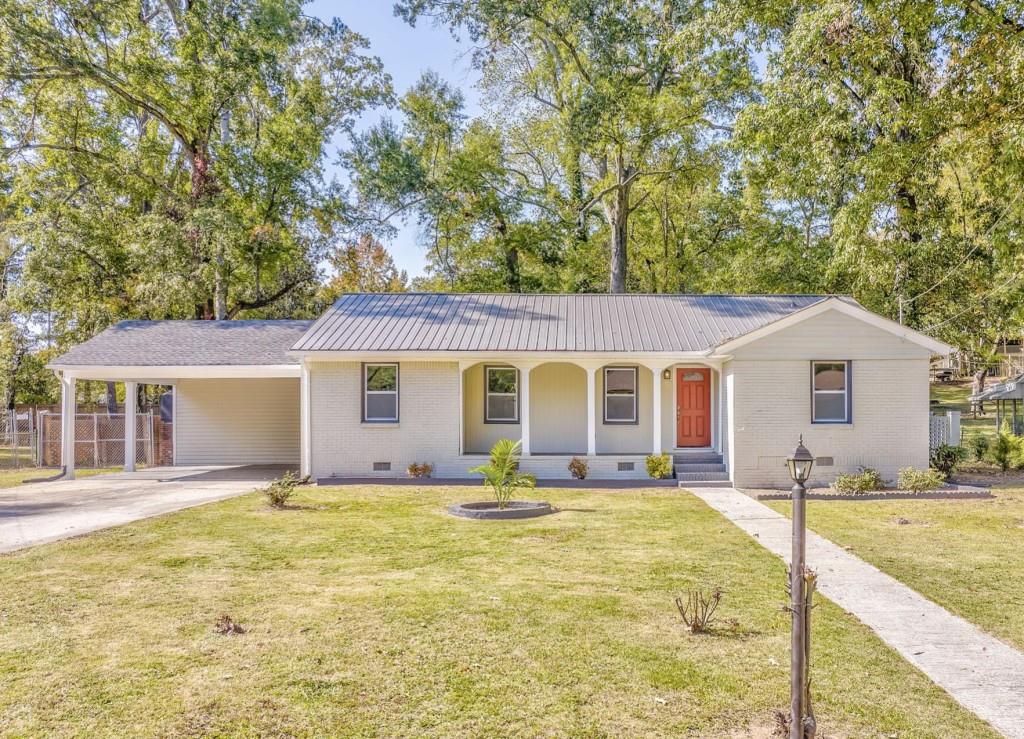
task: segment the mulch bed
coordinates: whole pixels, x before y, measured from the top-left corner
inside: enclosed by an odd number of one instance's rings
[[[990,499],[997,497],[989,490],[971,486],[955,485],[946,489],[922,492],[915,492],[903,490],[880,491],[860,494],[838,493],[832,492],[827,489],[808,491],[806,500],[863,501],[903,500],[916,499],[947,500]],[[788,492],[775,491],[767,492],[747,491],[759,501],[790,500],[792,495]]]

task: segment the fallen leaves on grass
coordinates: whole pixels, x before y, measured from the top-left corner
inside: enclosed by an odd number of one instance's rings
[[[221,614],[215,623],[214,627],[216,632],[223,635],[244,634],[245,630],[241,625],[237,623],[227,614]]]

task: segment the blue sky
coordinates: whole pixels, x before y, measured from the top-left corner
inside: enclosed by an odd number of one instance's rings
[[[305,7],[306,12],[324,18],[338,17],[352,29],[368,39],[371,53],[380,58],[386,71],[391,75],[396,93],[400,95],[415,83],[423,72],[429,69],[438,73],[452,85],[460,88],[465,94],[467,111],[471,116],[479,112],[479,98],[475,85],[479,75],[472,69],[467,51],[470,45],[464,40],[460,43],[454,39],[448,30],[421,21],[414,29],[394,15],[392,0],[314,0]],[[425,262],[425,250],[417,241],[417,232],[413,225],[402,227],[397,236],[386,244],[398,267],[407,271],[411,277],[423,274]],[[377,109],[366,114],[360,122],[360,129],[375,124],[388,110]],[[343,170],[332,165],[330,171],[342,181],[347,179]],[[330,161],[336,161],[336,152],[330,152]],[[344,139],[336,143],[343,146]]]

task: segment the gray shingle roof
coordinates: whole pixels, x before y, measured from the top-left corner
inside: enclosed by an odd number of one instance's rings
[[[70,350],[49,364],[55,367],[96,366],[182,366],[205,365],[268,365],[297,363],[297,359],[285,353],[314,322],[306,320],[250,320],[228,321],[171,320],[167,321],[122,321]]]
[[[701,351],[747,333],[829,297],[816,295],[560,294],[480,294],[404,293],[396,294],[345,294],[292,346],[295,351],[337,351],[370,352],[405,351],[565,351],[628,352]]]

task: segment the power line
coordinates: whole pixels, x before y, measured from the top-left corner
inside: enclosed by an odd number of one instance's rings
[[[950,317],[938,323],[926,327],[921,331],[928,332],[941,327],[955,320],[966,313],[979,306],[969,306]],[[1014,273],[1004,282],[980,296],[977,300],[983,300],[1009,285],[1020,277],[1020,273]]]
[[[981,236],[978,241],[956,267],[953,268],[946,273],[935,283],[930,287],[918,294],[910,298],[903,299],[902,302],[905,305],[913,302],[937,288],[962,267],[978,249],[981,245],[981,239],[987,238],[998,223],[1002,220],[1005,215],[1021,196],[1022,190],[1018,190],[1016,194],[1001,212],[997,218],[993,221]]]

